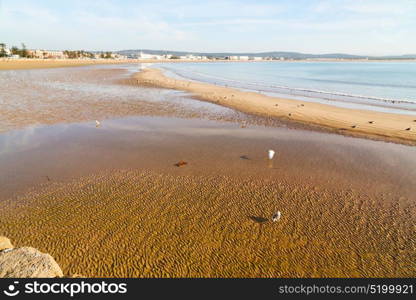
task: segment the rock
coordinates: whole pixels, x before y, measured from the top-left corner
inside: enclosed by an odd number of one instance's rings
[[[23,247],[21,248],[16,248],[0,252],[0,278],[48,278],[63,277],[63,272],[51,255],[40,252],[36,249],[29,247]]]
[[[184,166],[188,164],[187,162],[181,160],[180,162],[179,160],[179,162],[175,164],[175,166],[180,167]]]
[[[4,237],[5,236],[0,236],[0,251],[5,250],[3,249],[8,249],[13,248],[13,246],[8,238]]]

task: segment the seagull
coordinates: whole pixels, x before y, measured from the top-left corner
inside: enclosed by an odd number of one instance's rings
[[[269,160],[272,160],[275,154],[275,151],[273,150],[269,150],[268,152],[268,156]]]
[[[96,127],[98,127],[102,124],[97,120],[95,121],[96,123]]]
[[[272,216],[272,221],[275,222],[279,221],[281,217],[281,213],[282,212],[278,211]]]

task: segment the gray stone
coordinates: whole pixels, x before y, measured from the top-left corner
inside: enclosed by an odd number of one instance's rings
[[[16,248],[0,252],[0,278],[48,278],[63,277],[63,272],[51,255],[40,252],[36,249],[29,247],[23,247],[21,248]]]

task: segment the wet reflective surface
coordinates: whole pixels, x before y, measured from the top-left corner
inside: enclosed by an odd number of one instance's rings
[[[394,197],[415,197],[416,148],[408,146],[366,140],[304,130],[249,125],[243,129],[239,123],[163,117],[131,117],[102,121],[98,128],[93,122],[34,127],[0,134],[0,181],[3,197],[13,195],[13,191],[19,191],[22,186],[54,180],[67,179],[105,169],[143,168],[168,172],[178,172],[174,165],[177,161],[184,160],[189,161],[189,166],[180,172],[192,174],[226,174],[284,178],[299,181],[305,180],[319,184],[328,183],[334,187],[369,188],[378,193],[383,191]],[[273,149],[277,152],[275,160],[267,162],[267,149]]]
[[[1,109],[0,122],[0,132],[35,124],[53,124],[63,122],[72,122],[108,118],[116,116],[145,115],[180,115],[186,117],[232,118],[237,115],[232,110],[201,101],[191,100],[188,95],[177,91],[150,88],[129,84],[130,76],[139,70],[139,64],[128,64],[113,66],[93,66],[69,68],[0,71],[0,105]]]

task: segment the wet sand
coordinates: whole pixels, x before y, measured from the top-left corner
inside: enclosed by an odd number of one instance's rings
[[[362,137],[367,137],[416,145],[416,129],[415,116],[344,108],[318,103],[305,102],[268,96],[259,93],[243,91],[231,88],[193,81],[181,80],[165,76],[161,70],[149,68],[135,74],[138,84],[181,90],[191,93],[197,98],[228,107],[244,112],[269,117],[276,117],[297,122],[325,127],[335,132],[345,134]]]
[[[55,68],[68,67],[72,67],[94,65],[100,65],[134,63],[169,63],[192,62],[199,62],[192,60],[162,60],[148,59],[144,60],[132,59],[120,59],[122,60],[105,59],[101,60],[101,59],[94,60],[90,59],[27,59],[0,59],[0,70],[10,70],[33,69]],[[208,61],[198,61],[201,62],[210,62]]]
[[[0,234],[11,238],[17,247],[27,245],[52,254],[67,275],[78,274],[96,277],[416,277],[416,219],[416,147],[356,138],[316,131],[274,119],[242,113],[222,106],[190,98],[182,92],[138,86],[131,76],[137,70],[116,66],[96,66],[66,69],[3,71],[0,108],[7,113],[0,120],[0,209]],[[282,212],[281,221],[274,223],[270,220],[276,209]],[[277,152],[272,162],[266,158],[269,148]],[[96,127],[95,122],[73,123],[93,119],[101,120],[101,126]],[[183,167],[174,166],[180,161],[188,162]]]
[[[122,116],[143,115],[194,117],[205,117],[225,120],[234,119],[239,114],[229,109],[226,116],[219,109],[213,109],[214,105],[204,102],[191,100],[188,96],[181,92],[151,88],[140,87],[128,85],[131,80],[131,75],[138,70],[138,64],[125,64],[121,65],[89,66],[73,68],[67,68],[0,71],[0,84],[2,88],[0,95],[0,132],[36,125],[76,122],[92,120],[100,120]]]
[[[105,121],[99,129],[93,123],[51,126],[3,134],[0,143],[4,151],[0,156],[0,183],[2,187],[0,233],[12,238],[19,245],[31,245],[52,254],[67,274],[81,274],[94,277],[319,277],[388,277],[411,277],[416,275],[414,226],[416,216],[414,147],[358,139],[329,134],[284,128],[271,128],[251,125],[242,129],[239,123],[228,123],[190,119],[140,117]],[[276,223],[271,222],[271,216],[277,209],[282,211],[282,220]],[[274,149],[277,154],[272,162],[267,160],[267,149]],[[189,163],[182,167],[174,166],[180,159]]]

